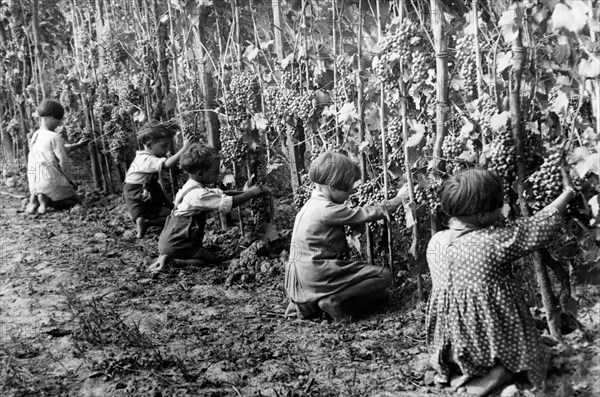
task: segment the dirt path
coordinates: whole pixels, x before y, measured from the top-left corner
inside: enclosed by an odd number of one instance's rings
[[[288,320],[282,318],[285,304],[281,278],[249,288],[224,288],[225,269],[186,269],[164,274],[155,279],[149,277],[145,267],[156,254],[156,234],[141,241],[133,239],[128,220],[118,198],[111,197],[74,213],[53,212],[42,218],[33,218],[19,212],[19,199],[0,195],[2,210],[1,222],[0,303],[2,395],[43,395],[104,396],[114,395],[271,396],[429,396],[457,395],[434,386],[424,342],[424,304],[408,308],[398,303],[387,311],[350,324]],[[588,290],[581,319],[589,329],[572,334],[571,345],[558,346],[559,360],[549,378],[549,388],[540,395],[590,395],[599,385],[600,366],[598,345],[600,304]]]

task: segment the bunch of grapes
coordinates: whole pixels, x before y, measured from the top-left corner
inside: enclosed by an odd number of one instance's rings
[[[463,81],[463,86],[468,96],[474,96],[474,88],[476,81],[476,60],[474,52],[474,35],[469,34],[460,38],[456,38],[456,52],[455,57],[456,61],[456,65],[459,69],[459,74]]]
[[[415,85],[419,85],[424,83],[428,77],[428,71],[432,66],[433,59],[425,54],[422,50],[414,51],[412,55],[411,72],[412,79]]]
[[[314,117],[316,108],[316,100],[313,91],[303,93],[286,88],[282,86],[269,86],[264,90],[265,110],[265,115],[268,121],[271,125],[280,129],[284,126],[289,118],[295,118],[307,122]]]
[[[375,71],[381,81],[391,81],[399,75],[400,70],[395,68],[399,61],[402,65],[407,66],[411,64],[413,49],[421,45],[423,40],[422,33],[418,25],[410,20],[406,20],[400,27],[393,32],[387,32],[381,39],[379,43],[380,51],[379,61],[375,66]]]
[[[300,89],[300,79],[299,77],[301,72],[300,67],[296,64],[289,64],[282,73],[280,85],[296,91]]]
[[[494,100],[491,96],[485,94],[484,96],[476,100],[477,108],[477,112],[475,112],[474,119],[479,125],[482,133],[488,136],[491,134],[491,126],[490,121],[492,116],[498,113],[498,109]]]
[[[229,87],[229,93],[232,97],[233,102],[237,105],[246,108],[250,114],[254,114],[260,110],[260,84],[257,76],[247,72],[243,72],[234,75],[231,80]]]
[[[402,131],[402,120],[398,117],[394,117],[388,122],[387,131],[387,140],[391,147],[400,146],[403,138]]]
[[[464,149],[463,145],[458,137],[451,134],[447,134],[444,138],[442,145],[442,150],[443,156],[449,160],[453,160],[456,159],[463,153]]]
[[[157,69],[157,58],[153,46],[149,40],[141,39],[137,39],[137,48],[136,55],[142,65],[143,73],[148,76],[151,76],[153,72]]]
[[[244,143],[238,137],[235,131],[234,127],[228,124],[222,124],[220,129],[221,137],[221,153],[223,160],[227,163],[232,163],[230,162],[238,163],[242,162],[246,153],[246,148]]]
[[[299,211],[309,199],[311,195],[312,190],[314,189],[314,185],[306,173],[301,178],[301,184],[295,192],[294,191],[293,204],[294,208]]]
[[[110,71],[119,70],[121,64],[123,64],[127,58],[128,55],[122,43],[113,32],[109,31],[105,34],[103,45],[105,52],[105,59]]]
[[[337,78],[333,94],[336,102],[341,103],[352,102],[356,96],[356,87],[352,69],[343,60],[341,57],[336,60]]]
[[[524,156],[525,162],[527,169],[531,170],[536,168],[542,164],[543,160],[543,155],[545,150],[541,136],[530,131],[527,131],[525,140],[524,149]]]
[[[120,86],[118,92],[118,96],[122,106],[131,111],[137,107],[138,108],[142,106],[144,102],[143,92],[137,87],[130,83],[128,84],[124,84]]]
[[[516,175],[516,149],[509,131],[504,131],[497,136],[491,143],[491,151],[489,160],[490,162],[489,169],[497,172],[502,177],[504,184],[505,192],[509,192]]]
[[[84,137],[88,137],[86,131],[81,127],[81,123],[77,113],[72,111],[66,112],[62,121],[62,125],[66,132],[68,142],[75,142]]]
[[[286,110],[285,109],[286,114],[290,116],[294,116],[301,120],[305,122],[309,121],[314,115],[315,107],[316,106],[314,96],[314,92],[310,91],[303,94],[297,93],[294,95],[293,93],[289,93]]]
[[[541,166],[539,170],[534,173],[528,178],[532,185],[532,190],[533,196],[530,203],[531,207],[534,211],[538,211],[547,205],[560,195],[562,188],[562,178],[560,170],[561,164],[561,158],[559,153],[551,153]]]
[[[584,121],[592,122],[593,116],[593,111],[591,102],[589,98],[584,98],[581,105],[579,109],[579,114]],[[569,107],[573,112],[577,111],[579,106],[580,96],[578,95],[573,95],[569,100]]]
[[[257,273],[261,273],[261,265],[264,259],[259,255],[259,251],[264,250],[266,245],[262,240],[260,240],[253,243],[236,258],[231,261],[226,271],[226,276],[225,285],[230,286],[237,282],[247,283],[255,280]]]

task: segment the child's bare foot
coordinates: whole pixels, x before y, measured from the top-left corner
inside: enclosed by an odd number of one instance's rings
[[[145,218],[139,217],[136,220],[136,224],[137,232],[136,237],[138,238],[142,238],[147,230],[148,226],[148,222]]]
[[[38,198],[39,203],[39,207],[37,209],[38,214],[42,215],[47,213],[47,209],[50,203],[48,197],[43,194],[38,194],[37,198]]]
[[[152,264],[149,267],[150,272],[155,273],[157,273],[163,270],[167,265],[169,261],[169,259],[167,255],[160,255],[158,259]]]
[[[332,317],[335,322],[345,322],[350,320],[351,316],[341,310],[341,302],[335,295],[331,295],[318,301],[318,306],[325,312]]]
[[[502,365],[498,364],[490,370],[488,374],[481,377],[475,378],[467,382],[464,386],[466,393],[481,397],[485,396],[495,389],[509,382],[514,379],[515,375],[509,371]]]
[[[27,205],[26,209],[26,213],[29,214],[36,214],[39,206],[39,202],[33,202],[35,203],[29,202]]]

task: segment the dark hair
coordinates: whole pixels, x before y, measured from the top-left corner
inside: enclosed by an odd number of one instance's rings
[[[150,121],[143,125],[140,131],[138,132],[137,137],[139,141],[142,145],[146,145],[149,143],[153,143],[161,139],[168,138],[172,138],[176,133],[173,128],[167,126],[159,123],[155,121]]]
[[[494,210],[503,206],[504,198],[503,182],[496,172],[483,169],[476,168],[461,171],[449,178],[443,185],[440,197],[441,203],[441,208],[448,216],[466,216]]]
[[[214,164],[219,164],[220,158],[219,151],[213,147],[204,146],[198,143],[194,143],[181,155],[180,162],[180,168],[189,173],[193,173],[211,168]]]
[[[329,186],[342,191],[349,191],[352,187],[355,181],[360,178],[360,171],[358,165],[345,155],[338,153],[327,151],[317,157],[312,163],[309,172],[309,178],[315,183]]]
[[[61,121],[64,116],[65,111],[62,105],[58,101],[50,99],[44,99],[39,105],[37,111],[39,117],[53,117]]]

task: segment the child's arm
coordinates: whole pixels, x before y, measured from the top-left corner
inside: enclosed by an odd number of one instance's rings
[[[568,173],[565,169],[561,169],[562,177],[563,181],[563,185],[565,188],[562,194],[554,200],[554,201],[544,208],[545,209],[552,207],[557,208],[563,214],[568,204],[574,195],[574,191],[572,182],[570,177]]]
[[[269,193],[268,189],[262,186],[252,186],[247,190],[236,195],[232,196],[232,207],[238,206],[246,202],[255,197],[267,194]]]
[[[60,170],[70,181],[71,177],[71,164],[64,142],[63,138],[61,136],[57,136],[53,143],[53,151],[55,156],[59,162]]]
[[[229,190],[227,191],[223,191],[224,194],[230,196],[235,196],[244,193],[243,191]]]
[[[177,165],[182,154],[191,144],[191,141],[185,139],[183,147],[176,153],[165,161],[163,165],[163,168],[172,168]]]

